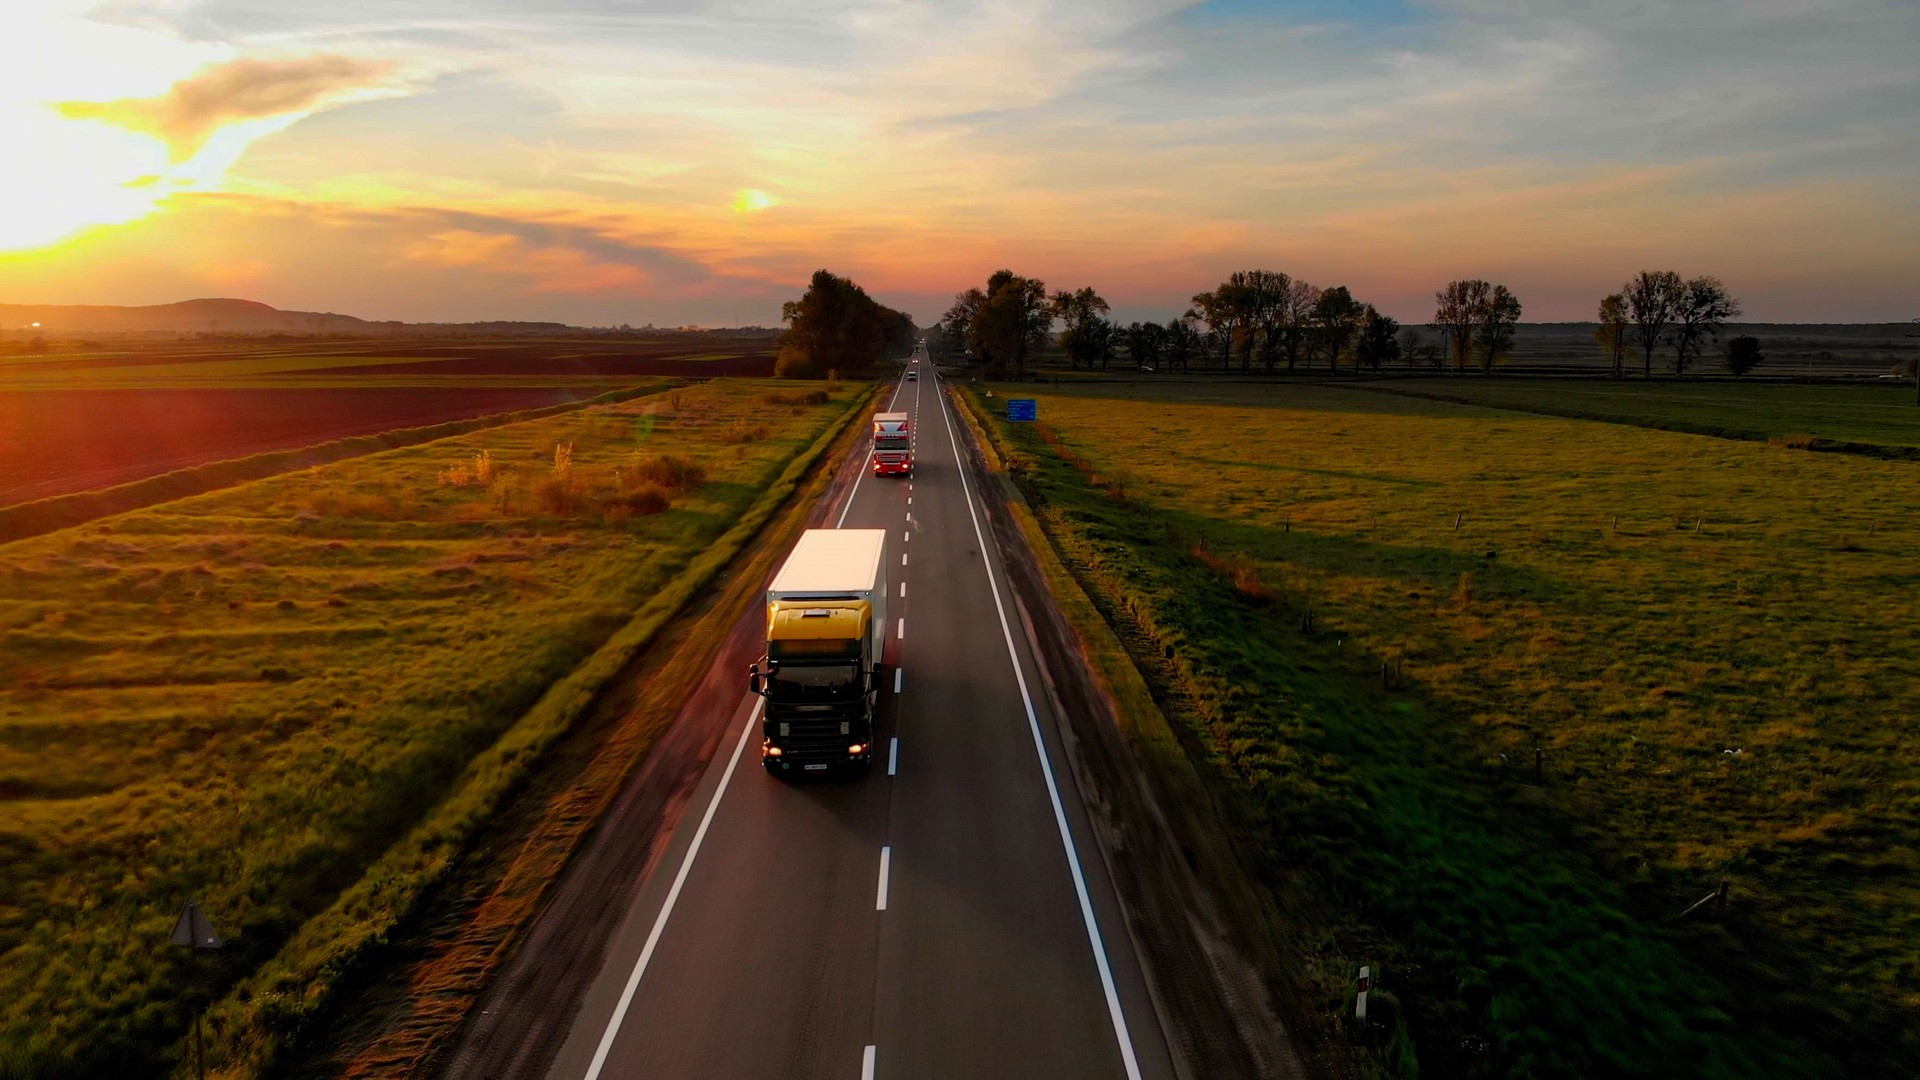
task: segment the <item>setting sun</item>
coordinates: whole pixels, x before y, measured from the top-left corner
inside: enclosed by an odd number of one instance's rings
[[[778,204],[779,200],[765,191],[750,188],[741,190],[737,195],[733,205],[734,210],[739,213],[754,213],[765,210]]]

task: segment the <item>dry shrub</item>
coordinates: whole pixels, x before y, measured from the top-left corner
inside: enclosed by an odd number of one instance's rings
[[[541,507],[552,513],[573,513],[579,509],[582,501],[581,485],[573,467],[573,443],[557,443],[554,450],[551,474],[535,489]]]
[[[719,434],[724,442],[737,444],[754,442],[767,439],[771,434],[771,430],[767,424],[754,424],[747,421],[736,421],[723,428]]]
[[[468,461],[457,463],[438,473],[439,483],[444,486],[465,486],[472,484],[487,486],[492,484],[497,474],[497,467],[488,450],[480,450]]]
[[[582,500],[577,485],[570,480],[563,480],[557,477],[549,477],[536,486],[535,491],[537,500],[542,509],[555,514],[570,514],[579,510]]]
[[[616,480],[621,490],[630,492],[650,486],[670,491],[686,492],[698,488],[706,479],[705,469],[699,464],[677,455],[667,454],[644,455],[634,453],[626,466],[616,470]]]
[[[618,501],[619,505],[632,514],[639,516],[647,516],[663,512],[671,507],[671,495],[667,489],[657,484],[642,484],[625,492]]]
[[[1818,450],[1821,441],[1818,437],[1808,434],[1785,434],[1768,438],[1769,445],[1780,448],[1807,450]]]
[[[1250,557],[1243,553],[1233,553],[1224,557],[1215,553],[1201,539],[1190,548],[1193,557],[1231,585],[1245,598],[1257,606],[1268,606],[1277,602],[1277,594],[1261,578]]]
[[[824,405],[829,402],[830,396],[826,391],[820,390],[793,393],[771,392],[759,396],[758,400],[760,404],[772,406],[788,406],[792,407]]]

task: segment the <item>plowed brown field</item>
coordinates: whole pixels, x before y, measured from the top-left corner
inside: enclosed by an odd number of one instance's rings
[[[207,462],[305,446],[351,436],[563,403],[596,395],[602,386],[535,388],[399,388],[47,390],[0,393],[0,506],[121,483]]]

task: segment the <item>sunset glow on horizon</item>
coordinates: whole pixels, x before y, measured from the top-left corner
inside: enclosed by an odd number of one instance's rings
[[[242,296],[289,308],[412,320],[555,319],[582,324],[771,324],[816,267],[828,266],[925,322],[996,267],[1103,292],[1123,317],[1166,317],[1231,271],[1260,265],[1352,291],[1405,319],[1424,320],[1435,287],[1454,276],[1510,283],[1534,320],[1589,319],[1598,296],[1644,266],[1723,276],[1757,321],[1900,321],[1920,314],[1920,151],[1910,129],[1920,110],[1920,12],[1891,4],[1705,3],[1658,12],[1623,3],[1535,5],[1521,15],[1482,2],[1294,4],[1114,2],[1019,6],[860,2],[676,7],[350,0],[310,11],[264,0],[62,0],[0,17],[21,55],[0,69],[0,135],[19,163],[0,173],[0,303],[160,303],[204,295]]]

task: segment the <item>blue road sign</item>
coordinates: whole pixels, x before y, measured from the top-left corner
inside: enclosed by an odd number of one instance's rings
[[[1037,403],[1035,399],[1009,399],[1007,403],[1007,420],[1012,421],[1024,421],[1031,422],[1037,420]]]

